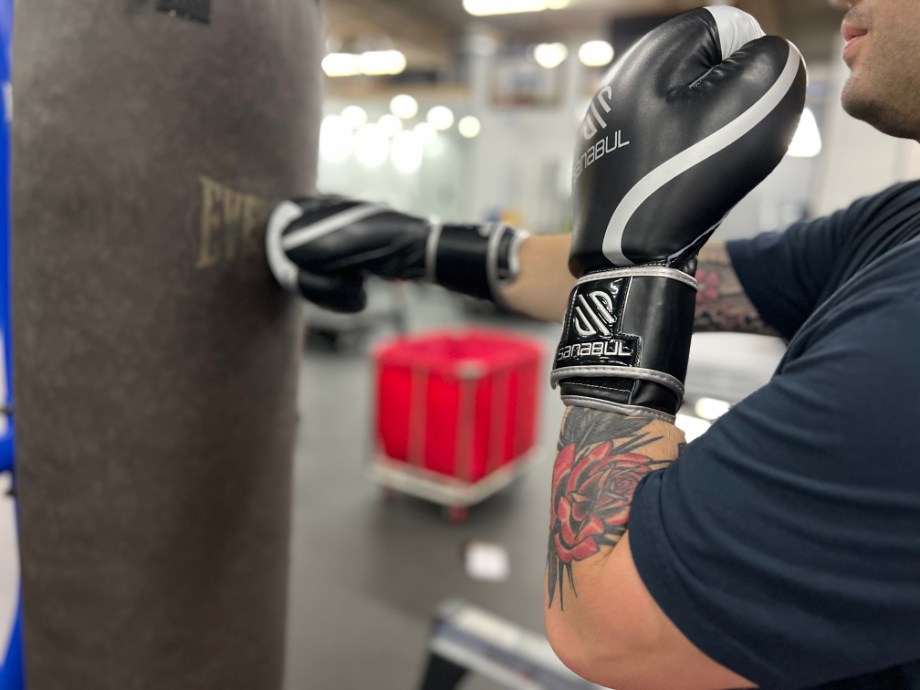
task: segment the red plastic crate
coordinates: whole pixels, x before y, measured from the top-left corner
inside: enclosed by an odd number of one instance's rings
[[[387,459],[467,482],[476,482],[526,453],[534,445],[540,388],[539,377],[542,349],[536,341],[501,331],[468,328],[463,331],[438,331],[388,342],[375,350],[376,376],[376,436],[378,451]]]

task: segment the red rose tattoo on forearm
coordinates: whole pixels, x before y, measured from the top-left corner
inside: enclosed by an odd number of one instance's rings
[[[572,564],[592,557],[606,547],[613,547],[625,532],[633,495],[641,479],[650,472],[667,466],[674,458],[657,459],[641,453],[645,449],[663,438],[648,429],[653,424],[647,419],[636,419],[583,408],[572,408],[564,422],[553,473],[547,569],[549,607],[553,604],[557,594],[561,608],[565,583],[577,597]]]

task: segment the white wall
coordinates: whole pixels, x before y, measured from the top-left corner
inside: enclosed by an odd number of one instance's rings
[[[553,104],[527,108],[496,105],[494,101],[494,73],[504,58],[499,54],[470,56],[471,97],[473,109],[480,114],[483,124],[483,134],[475,141],[471,161],[470,187],[467,192],[466,212],[476,219],[503,210],[522,226],[534,232],[560,232],[569,226],[571,211],[571,170],[577,127],[588,98],[583,96],[586,73],[572,54],[575,48],[570,47],[570,57],[557,68],[558,100]]]

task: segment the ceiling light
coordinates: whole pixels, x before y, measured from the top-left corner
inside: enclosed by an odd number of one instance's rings
[[[405,70],[407,62],[404,54],[396,50],[383,50],[379,51],[367,51],[360,54],[335,52],[327,54],[322,61],[322,68],[327,77],[344,77],[362,75],[374,76],[399,74]]]
[[[601,40],[595,40],[584,43],[579,49],[578,56],[581,62],[585,65],[591,67],[601,67],[607,65],[613,60],[614,54],[613,48],[609,42]]]
[[[423,144],[419,135],[414,132],[402,132],[395,137],[390,148],[390,156],[394,166],[398,170],[405,173],[415,173],[420,169],[423,157]]]
[[[321,65],[325,74],[330,77],[339,77],[354,76],[360,73],[360,69],[358,56],[350,53],[329,53],[323,59]]]
[[[568,6],[570,0],[463,0],[463,7],[470,15],[479,16],[532,12],[561,9]]]
[[[351,105],[344,108],[342,112],[342,117],[344,120],[352,129],[357,130],[364,126],[368,120],[367,112],[359,106],[355,105]]]
[[[426,145],[432,144],[438,137],[437,130],[432,126],[426,122],[418,123],[413,129],[413,130],[420,138],[423,144]]]
[[[395,115],[389,113],[379,117],[378,124],[389,137],[394,137],[400,133],[403,129],[403,121]]]
[[[368,75],[393,75],[398,74],[404,71],[407,65],[406,57],[403,53],[397,50],[382,50],[378,51],[369,51],[362,53],[359,57],[359,62],[362,73]]]
[[[563,43],[548,43],[540,44],[534,47],[534,58],[538,64],[546,69],[553,69],[565,61],[568,54],[568,49]]]
[[[344,161],[352,152],[354,141],[354,135],[352,129],[344,119],[337,115],[329,115],[323,119],[320,130],[320,154],[323,158],[335,162]]]
[[[813,111],[806,107],[803,112],[791,143],[787,152],[789,156],[806,158],[818,156],[822,149],[822,138]]]
[[[376,168],[380,166],[386,161],[389,151],[389,140],[385,133],[379,125],[369,124],[361,128],[355,136],[355,154],[361,164],[368,168]]]
[[[443,131],[448,129],[453,125],[455,117],[453,112],[447,106],[439,105],[431,108],[428,112],[426,119],[429,124],[437,130]]]
[[[417,100],[412,96],[405,94],[401,94],[392,98],[390,102],[390,109],[393,114],[402,119],[411,119],[417,114],[419,106]]]
[[[458,130],[462,137],[471,139],[477,137],[481,131],[481,124],[479,119],[474,116],[465,116],[458,122]]]

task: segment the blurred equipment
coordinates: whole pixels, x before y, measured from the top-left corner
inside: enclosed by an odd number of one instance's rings
[[[539,376],[542,346],[523,336],[485,329],[470,329],[463,331],[435,331],[417,336],[386,341],[375,350],[376,378],[376,415],[370,478],[391,490],[412,494],[445,506],[452,521],[465,520],[467,508],[509,485],[527,469],[535,458],[536,421],[542,382]]]
[[[278,690],[282,683],[287,594],[291,470],[302,325],[301,304],[273,285],[264,254],[264,226],[277,198],[313,192],[320,107],[322,23],[317,2],[240,3],[46,0],[17,6],[14,72],[17,117],[13,145],[13,286],[18,495],[20,503],[24,645],[29,688]]]
[[[599,687],[577,676],[566,668],[555,654],[544,636],[533,633],[495,615],[459,601],[449,601],[442,604],[437,611],[428,645],[428,658],[420,690],[452,690],[470,673],[481,675],[514,690],[592,690]]]

